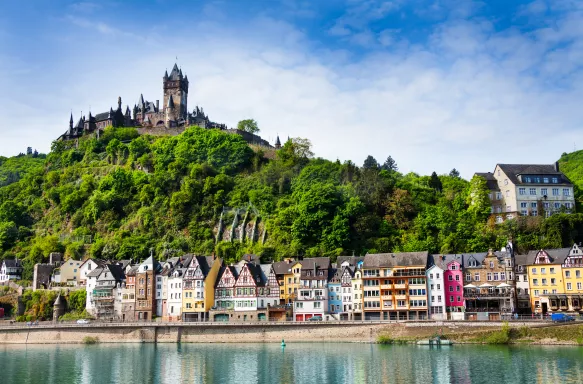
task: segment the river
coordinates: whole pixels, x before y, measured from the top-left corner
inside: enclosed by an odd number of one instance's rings
[[[501,384],[524,383],[583,383],[583,349],[577,347],[553,346],[495,346],[459,345],[439,349],[412,345],[334,344],[319,344],[291,343],[284,348],[276,344],[179,344],[61,345],[0,345],[0,383],[14,384],[29,383],[93,383],[169,383],[383,383],[492,383]]]

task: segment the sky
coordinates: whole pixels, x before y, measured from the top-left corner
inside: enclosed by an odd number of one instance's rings
[[[382,163],[390,154],[402,172],[447,174],[454,167],[467,179],[475,172],[493,171],[496,163],[553,163],[563,154],[583,147],[583,0],[524,1],[502,0],[478,1],[450,0],[318,0],[129,1],[0,0],[0,155],[9,156],[24,152],[28,146],[48,153],[52,141],[67,130],[71,111],[76,121],[82,114],[103,112],[116,105],[118,96],[131,108],[142,93],[147,100],[162,100],[162,75],[176,63],[189,78],[189,110],[199,104],[212,120],[234,127],[240,119],[253,118],[258,122],[262,137],[273,143],[276,136],[310,138],[316,156],[339,161],[351,160],[360,165],[369,154]]]

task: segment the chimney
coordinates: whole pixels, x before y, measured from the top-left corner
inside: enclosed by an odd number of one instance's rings
[[[156,110],[158,113],[159,109],[159,100],[156,100]]]
[[[554,167],[555,171],[558,172],[559,172],[559,162],[557,162],[559,161],[555,162]]]

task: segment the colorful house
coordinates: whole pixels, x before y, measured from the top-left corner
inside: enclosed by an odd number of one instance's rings
[[[301,267],[301,262],[289,258],[279,262],[273,263],[273,267],[280,287],[280,300],[281,304],[291,304],[296,298],[300,279]]]
[[[529,252],[527,256],[527,266],[530,290],[531,290],[531,305],[533,313],[546,315],[548,313],[568,310],[568,304],[564,289],[562,266],[569,255],[571,248],[563,248],[561,249],[552,249]]]
[[[331,277],[328,283],[328,313],[336,319],[340,318],[340,314],[342,311],[342,290],[341,277],[342,271],[341,269],[333,268],[331,271]]]
[[[323,320],[328,309],[328,281],[330,276],[331,266],[330,259],[326,257],[312,258],[301,260],[302,265],[299,290],[297,299],[294,303],[294,317],[295,321],[305,321],[315,316],[321,317]]]
[[[215,290],[215,297],[214,306],[211,311],[211,319],[215,321],[229,321],[229,319],[233,318],[233,314],[235,303],[235,286],[238,275],[237,269],[233,266],[223,266],[219,272]]]
[[[373,254],[367,254],[364,259],[362,276],[364,296],[364,320],[424,320],[428,318],[428,303],[426,283],[426,270],[428,263],[428,251],[420,252]]]
[[[563,281],[565,286],[565,294],[569,312],[580,313],[582,312],[583,291],[583,250],[576,244],[574,244],[569,253],[569,254],[562,265]]]
[[[426,272],[427,280],[429,315],[430,319],[437,320],[443,320],[447,319],[445,290],[444,277],[444,270],[438,266],[441,257],[446,255],[436,255],[434,264],[428,268]]]

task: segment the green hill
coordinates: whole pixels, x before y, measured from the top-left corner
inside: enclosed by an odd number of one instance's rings
[[[141,260],[153,249],[159,257],[188,252],[208,254],[213,252],[231,262],[245,253],[256,253],[267,259],[277,260],[285,256],[332,256],[373,252],[428,250],[432,252],[469,252],[501,247],[511,235],[520,249],[566,246],[583,238],[583,215],[556,215],[546,220],[540,217],[519,218],[497,226],[488,220],[489,206],[484,180],[466,181],[454,175],[422,176],[413,173],[402,175],[392,160],[380,165],[370,157],[361,168],[348,161],[343,163],[313,158],[307,139],[291,139],[275,154],[271,150],[267,155],[259,148],[251,148],[240,136],[192,127],[179,136],[158,137],[140,136],[131,128],[108,128],[99,139],[85,137],[75,147],[74,143],[55,142],[46,159],[23,156],[0,160],[0,179],[5,181],[0,188],[0,258],[17,256],[25,261],[25,279],[31,279],[33,263],[44,261],[51,251],[61,251],[71,258],[91,257]],[[565,160],[563,167],[578,169],[579,159]],[[5,175],[16,170],[19,176],[1,179]],[[583,177],[569,176],[580,183]]]

